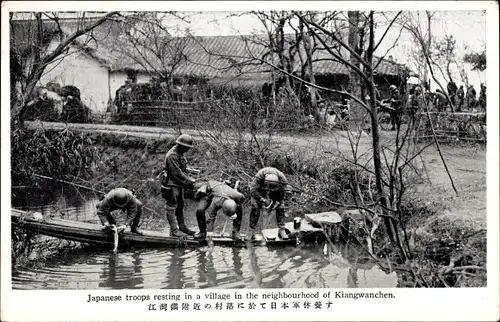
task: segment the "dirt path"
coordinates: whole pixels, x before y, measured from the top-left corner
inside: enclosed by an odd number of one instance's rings
[[[432,146],[425,151],[422,155],[430,184],[424,184],[417,187],[416,192],[419,196],[430,202],[442,204],[444,210],[443,215],[454,219],[471,220],[480,225],[486,225],[486,148],[474,146],[442,146],[443,155],[453,178],[456,187],[458,191],[458,196],[454,191],[436,148]],[[327,135],[280,135],[275,137],[277,144],[293,147],[300,147],[309,149],[318,155],[342,152],[346,154],[350,154],[351,148],[346,132],[338,131]],[[96,124],[69,124],[49,122],[43,122],[44,127],[50,129],[63,129],[67,127],[74,130],[121,134],[140,137],[160,139],[174,138],[180,133],[176,130],[171,128],[145,127],[141,126]],[[367,152],[372,147],[369,135],[363,135],[358,146],[360,154]],[[389,143],[393,132],[382,132],[381,137],[382,142]],[[203,134],[196,130],[183,130],[183,133],[191,134],[196,138],[201,138]],[[29,127],[35,126],[35,122],[26,122]]]

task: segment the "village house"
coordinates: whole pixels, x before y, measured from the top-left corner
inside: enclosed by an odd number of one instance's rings
[[[138,83],[147,83],[159,71],[169,69],[173,77],[193,77],[203,79],[213,84],[250,85],[261,86],[272,81],[278,76],[268,64],[263,64],[258,60],[266,53],[265,36],[214,36],[177,38],[166,35],[140,44],[142,48],[129,42],[132,29],[141,29],[140,22],[133,24],[112,20],[104,23],[88,35],[82,36],[71,46],[67,52],[47,67],[40,81],[40,86],[45,86],[50,83],[57,83],[62,86],[72,85],[80,89],[82,101],[88,106],[93,114],[104,114],[115,99],[116,92],[125,82],[132,72],[135,76]],[[313,68],[317,85],[338,89],[345,88],[349,78],[349,68],[334,59],[324,50],[316,50],[313,59]],[[383,94],[390,84],[400,84],[402,74],[408,71],[406,67],[389,59],[383,59],[376,69],[375,81]],[[49,52],[60,43],[59,30],[54,21],[49,20],[44,23],[47,35],[46,44]],[[32,21],[16,20],[11,25],[16,39],[21,43],[29,29],[33,28]],[[61,19],[57,22],[64,34],[72,34],[83,23],[77,19]],[[153,47],[162,41],[170,43],[170,51],[163,51],[161,57],[148,47]],[[339,50],[344,56],[346,51]],[[141,48],[142,52],[133,51]],[[299,58],[294,64],[299,65]],[[85,22],[90,23],[94,17]]]

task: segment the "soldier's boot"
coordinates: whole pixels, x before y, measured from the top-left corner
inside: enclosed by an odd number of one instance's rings
[[[167,218],[170,228],[170,236],[173,237],[184,237],[187,235],[185,234],[179,230],[179,228],[177,224],[177,220],[175,215],[176,214],[171,211],[167,211]]]
[[[137,214],[133,221],[131,227],[131,232],[137,234],[141,235],[143,234],[141,230],[138,229],[141,216],[140,213],[138,216]]]
[[[178,226],[181,232],[182,232],[187,235],[194,236],[196,232],[191,230],[185,225],[183,212],[182,209],[180,210],[176,210],[176,213],[175,213],[177,220]]]
[[[203,211],[197,211],[197,218],[198,224],[200,231],[194,235],[194,238],[197,239],[202,240],[206,238],[206,228],[207,224],[206,223],[205,212]]]
[[[249,229],[245,238],[246,241],[251,241],[256,239],[256,237],[255,230],[256,230],[260,215],[260,209],[256,208],[252,208],[251,211],[249,221]]]
[[[284,240],[290,238],[288,229],[285,228],[285,213],[284,208],[277,208],[276,211],[276,219],[278,227],[279,227],[278,234],[279,237]]]
[[[232,236],[233,240],[237,241],[242,240],[241,233],[240,235],[241,224],[241,220],[240,218],[236,218],[233,222]]]

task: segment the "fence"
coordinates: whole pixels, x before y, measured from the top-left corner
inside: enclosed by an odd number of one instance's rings
[[[125,101],[123,107],[118,109],[112,118],[112,123],[127,124],[157,126],[176,126],[180,124],[184,126],[192,125],[193,121],[202,114],[208,111],[210,103],[215,101],[186,102],[180,101]]]
[[[441,142],[465,141],[480,142],[486,142],[486,113],[474,113],[432,112],[426,113],[424,112],[420,114],[420,123],[417,129],[416,137],[418,141],[424,141],[433,139],[431,124],[429,122],[429,118],[432,123],[436,137]]]
[[[225,124],[241,129],[245,129],[252,126],[259,126],[264,125],[282,129],[299,123],[303,116],[300,110],[291,105],[287,104],[279,108],[256,101],[248,102],[242,102],[232,99],[212,99],[212,100],[192,102],[176,101],[127,101],[112,117],[112,123],[172,127],[180,126],[185,127],[219,127]]]

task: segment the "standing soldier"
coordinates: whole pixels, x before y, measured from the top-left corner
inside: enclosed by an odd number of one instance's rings
[[[283,173],[275,168],[271,167],[265,167],[257,172],[250,186],[251,199],[252,207],[250,215],[249,231],[246,237],[247,240],[257,239],[255,233],[256,228],[260,217],[260,211],[265,209],[269,212],[276,210],[276,219],[279,229],[278,234],[282,239],[286,239],[289,237],[285,229],[285,213],[283,205],[283,201],[285,196],[285,190],[288,184],[287,180]]]
[[[191,136],[187,134],[182,134],[177,138],[176,143],[167,153],[165,159],[165,169],[163,174],[161,191],[163,197],[166,201],[168,207],[175,208],[175,213],[168,209],[167,212],[167,219],[169,223],[171,236],[180,237],[187,235],[192,235],[196,234],[185,225],[183,210],[184,206],[184,190],[187,188],[194,188],[195,180],[186,174],[187,170],[187,161],[184,155],[193,145],[193,140]]]
[[[468,86],[466,97],[466,102],[468,109],[472,110],[472,109],[476,107],[476,92],[473,86],[471,85]]]
[[[478,100],[478,104],[482,109],[486,109],[486,86],[482,83],[481,82],[480,88],[480,92]]]
[[[132,191],[124,188],[116,188],[107,193],[103,199],[96,205],[97,211],[97,215],[105,228],[110,228],[111,225],[116,225],[116,220],[111,216],[111,212],[118,209],[128,211],[124,225],[118,228],[138,234],[143,234],[137,229],[142,215],[142,208],[143,204],[138,200]]]
[[[455,82],[451,80],[447,85],[447,89],[448,95],[450,99],[453,103],[454,105],[458,104],[456,102],[456,98],[457,86]]]
[[[389,100],[392,109],[390,113],[392,126],[391,125],[391,130],[395,130],[397,124],[399,127],[399,124],[401,116],[401,107],[402,99],[400,94],[399,91],[395,85],[390,85],[389,89],[390,93],[390,97]]]
[[[457,112],[459,112],[461,111],[463,107],[465,94],[464,91],[463,85],[460,85],[460,86],[456,94],[457,100]]]
[[[196,193],[195,198],[198,202],[198,206],[196,211],[197,219],[200,231],[195,237],[197,239],[203,239],[207,237],[207,235],[213,235],[215,221],[217,213],[221,208],[224,214],[233,220],[233,226],[232,237],[235,241],[241,239],[240,231],[242,219],[242,206],[241,206],[245,199],[244,195],[223,182],[212,180],[210,180],[205,183],[203,183]],[[208,209],[209,214],[208,221],[206,220],[205,213]]]

